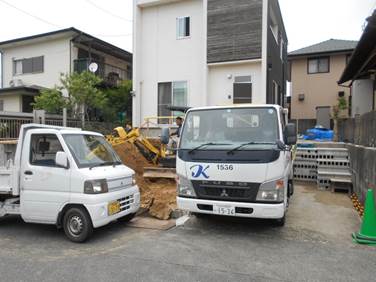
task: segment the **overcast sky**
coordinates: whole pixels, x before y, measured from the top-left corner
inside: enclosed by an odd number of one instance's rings
[[[132,0],[66,0],[62,1],[52,0],[0,0],[0,41],[36,34],[73,26],[127,50],[132,52]],[[332,38],[358,40],[361,34],[365,19],[376,6],[376,0],[280,0],[283,15],[289,41],[289,51]]]

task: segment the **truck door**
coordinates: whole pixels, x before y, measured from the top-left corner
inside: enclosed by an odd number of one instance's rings
[[[55,156],[58,151],[64,151],[57,135],[53,134],[38,134],[29,134],[28,142],[24,142],[31,145],[23,147],[23,156],[21,168],[21,177],[20,181],[21,185],[21,213],[22,217],[25,221],[29,221],[45,223],[52,223],[56,222],[57,216],[60,209],[63,204],[69,201],[70,197],[70,170],[56,166],[55,161]]]

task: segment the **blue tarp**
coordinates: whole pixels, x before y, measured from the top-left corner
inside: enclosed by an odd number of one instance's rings
[[[315,127],[315,128],[307,130],[305,135],[304,136],[304,140],[325,141],[332,141],[334,135],[333,130],[328,129],[320,127]]]

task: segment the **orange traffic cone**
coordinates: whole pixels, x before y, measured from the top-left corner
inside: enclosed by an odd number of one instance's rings
[[[372,189],[369,189],[367,193],[364,211],[363,221],[361,227],[360,231],[357,233],[352,233],[353,241],[358,243],[361,244],[376,245],[376,211],[375,207],[374,194]]]

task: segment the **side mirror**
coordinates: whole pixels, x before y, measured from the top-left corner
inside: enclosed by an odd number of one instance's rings
[[[284,133],[284,140],[286,145],[295,145],[297,142],[297,138],[296,125],[293,123],[288,123],[285,128]]]
[[[161,137],[160,139],[162,144],[167,145],[169,142],[170,136],[169,132],[169,128],[162,128]]]
[[[69,168],[68,158],[66,153],[62,151],[60,151],[56,153],[55,162],[56,166],[61,167],[67,169]]]

